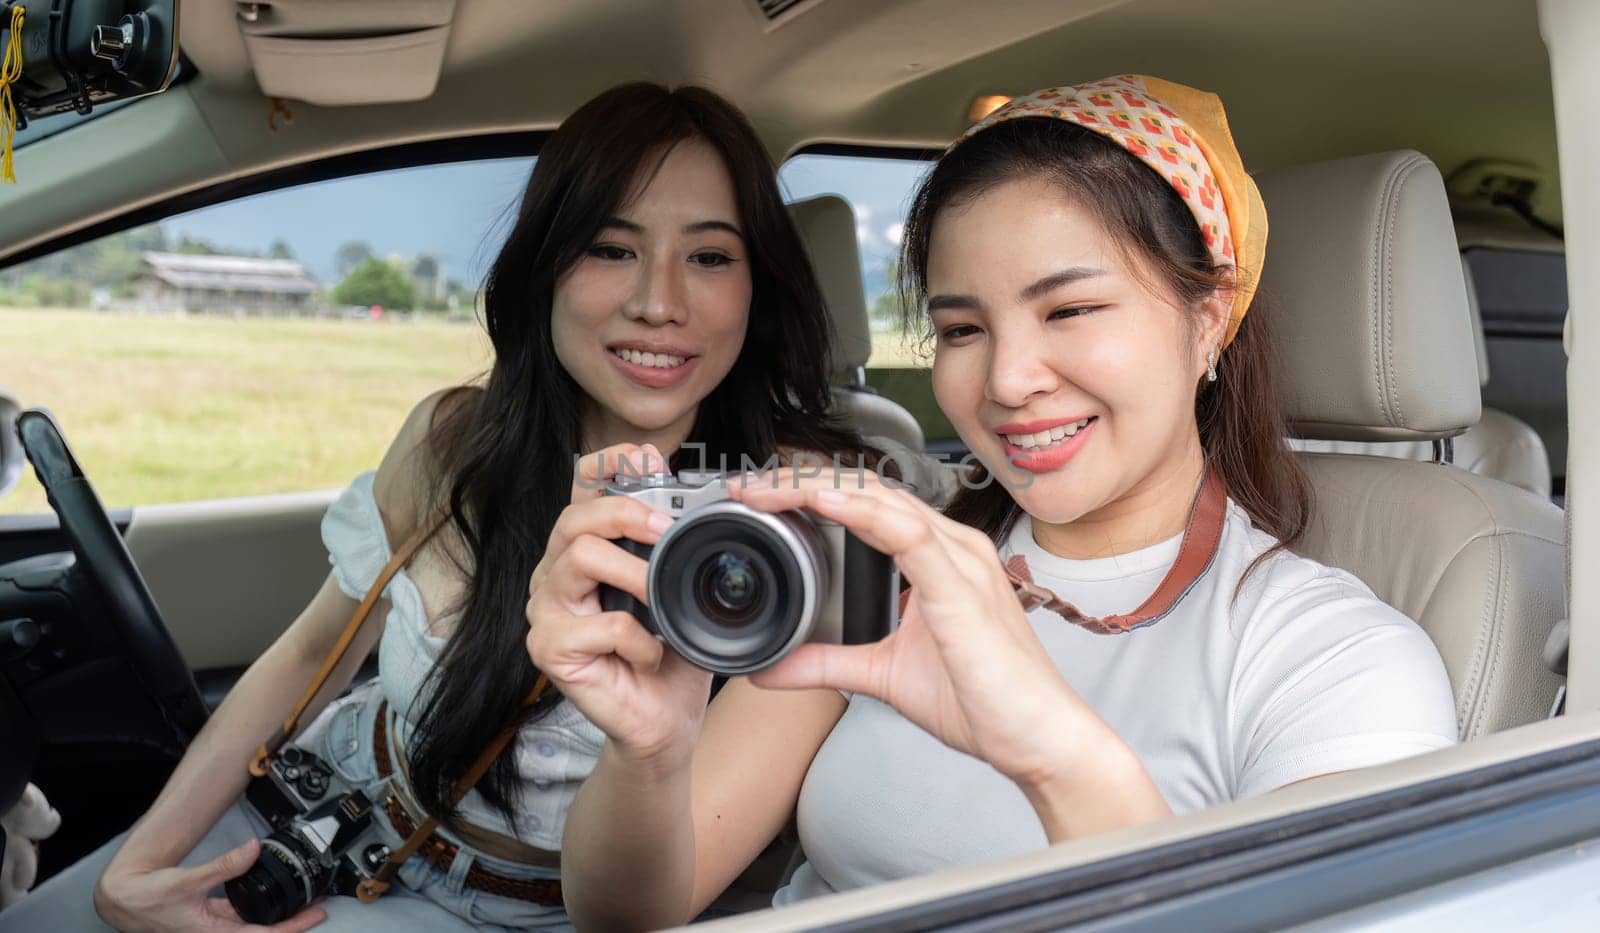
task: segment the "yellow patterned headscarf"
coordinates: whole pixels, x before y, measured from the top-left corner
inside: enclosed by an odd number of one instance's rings
[[[1213,94],[1148,76],[1123,75],[1075,86],[1052,88],[1015,98],[966,130],[963,139],[1004,120],[1039,116],[1070,121],[1108,137],[1157,172],[1175,189],[1191,210],[1216,265],[1235,269],[1234,297],[1222,345],[1231,343],[1252,299],[1264,256],[1267,233],[1266,211],[1258,189],[1244,168],[1229,129],[1220,99]]]

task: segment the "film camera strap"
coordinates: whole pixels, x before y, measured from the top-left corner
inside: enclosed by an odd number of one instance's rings
[[[1133,612],[1100,618],[1089,616],[1051,591],[1034,584],[1025,557],[1016,554],[1005,563],[1005,570],[1025,610],[1042,607],[1055,613],[1068,622],[1098,634],[1120,634],[1158,621],[1167,616],[1211,566],[1219,547],[1227,510],[1227,496],[1225,484],[1215,470],[1208,467],[1194,499],[1176,559],[1154,592]]]
[[[344,657],[391,579],[445,523],[447,517],[441,517],[414,534],[393,554],[347,622],[344,629],[318,672],[282,724],[258,749],[249,766],[249,773],[256,777],[266,776],[269,759],[298,731],[301,717]],[[363,880],[358,887],[358,898],[364,902],[374,901],[388,889],[398,868],[424,845],[439,826],[439,820],[431,814],[414,829],[399,849],[392,852],[371,878]],[[516,734],[520,724],[512,722],[495,738],[457,782],[451,794],[451,807],[455,806],[477,782]],[[530,707],[548,687],[548,678],[541,672],[523,704]]]

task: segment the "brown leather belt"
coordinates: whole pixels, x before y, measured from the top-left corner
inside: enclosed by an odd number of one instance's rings
[[[531,879],[506,876],[474,862],[467,872],[465,884],[469,887],[495,895],[556,907],[564,906],[559,879]],[[377,708],[374,726],[374,748],[379,776],[387,781],[393,774],[387,731],[387,708],[385,700]],[[435,831],[417,852],[431,865],[447,873],[460,849]],[[416,824],[395,792],[386,797],[385,810],[395,829],[402,838],[409,838],[416,830]]]

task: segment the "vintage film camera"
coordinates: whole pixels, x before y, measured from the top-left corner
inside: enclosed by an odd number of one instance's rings
[[[376,830],[373,801],[361,790],[347,787],[326,763],[310,752],[288,745],[270,763],[266,776],[252,780],[247,789],[247,799],[274,828],[262,841],[257,862],[244,874],[225,883],[224,890],[231,904],[247,923],[273,924],[293,916],[318,897],[328,894],[354,895],[359,882],[375,873],[391,851]]]

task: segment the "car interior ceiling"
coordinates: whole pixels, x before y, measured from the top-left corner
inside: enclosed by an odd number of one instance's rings
[[[291,102],[295,124],[263,133],[271,104],[260,92],[231,4],[185,5],[184,47],[194,71],[183,85],[18,149],[19,186],[0,220],[0,264],[146,205],[288,165],[419,141],[551,128],[577,103],[619,78],[695,75],[748,110],[776,158],[818,141],[898,149],[937,149],[959,131],[975,93],[1005,93],[1127,70],[1165,74],[1220,93],[1251,167],[1268,172],[1369,153],[1415,148],[1437,164],[1444,178],[1488,152],[1535,178],[1518,209],[1452,189],[1455,234],[1475,291],[1487,350],[1489,381],[1481,389],[1482,406],[1510,413],[1532,428],[1548,453],[1552,499],[1562,503],[1567,457],[1566,357],[1561,342],[1567,307],[1564,243],[1527,220],[1527,211],[1558,227],[1561,203],[1548,64],[1532,13],[1498,0],[1424,0],[1402,5],[1365,0],[1335,10],[1330,4],[1273,0],[1219,0],[1202,11],[1189,0],[1019,0],[1002,15],[971,17],[964,0],[896,0],[872,6],[825,0],[772,27],[742,0],[700,0],[642,7],[627,0],[569,0],[541,3],[457,2],[436,90],[426,100],[360,104],[361,82],[351,77],[351,105],[320,107]],[[164,750],[140,742],[65,746],[45,762],[35,780],[56,788],[75,816],[44,854],[42,876],[60,869],[130,824],[156,794],[174,762]],[[883,372],[869,376],[872,392],[886,399],[929,397],[925,372]],[[229,666],[194,672],[208,703],[215,707],[243,670]],[[8,521],[4,546],[35,554],[56,532]],[[923,417],[920,426],[930,452],[958,456],[965,451],[950,430]],[[1281,116],[1285,99],[1295,108],[1330,114],[1330,126],[1310,132]],[[381,23],[383,1],[351,4]],[[972,28],[946,31],[933,25],[957,15]],[[1357,69],[1345,55],[1359,41],[1367,51]],[[1399,104],[1428,100],[1426,121]],[[104,792],[107,772],[119,774],[116,794]],[[1369,27],[1374,18],[1390,24],[1377,36]],[[113,514],[123,529],[134,514]],[[1425,48],[1406,37],[1430,36]]]

